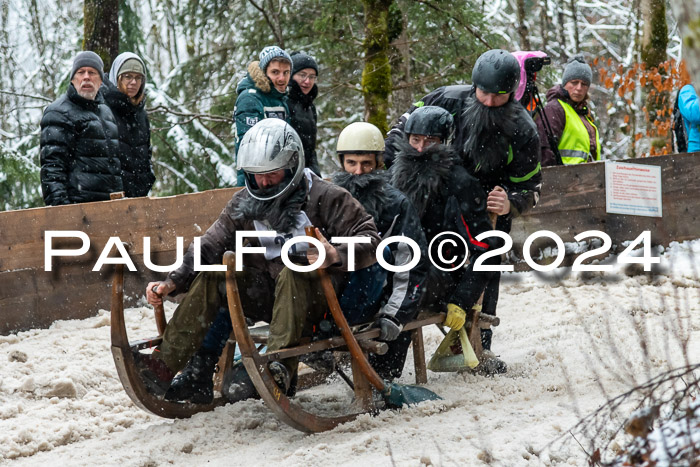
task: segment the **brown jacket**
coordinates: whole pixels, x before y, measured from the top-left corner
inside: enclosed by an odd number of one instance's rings
[[[323,180],[312,174],[312,181],[306,201],[302,208],[308,217],[313,226],[318,227],[327,239],[336,236],[350,237],[363,236],[371,238],[371,243],[355,245],[355,269],[366,268],[376,262],[376,249],[380,241],[373,219],[353,197],[344,189]],[[235,220],[232,216],[233,208],[242,198],[250,196],[246,188],[236,193],[223,210],[219,217],[201,238],[201,261],[203,265],[220,265],[225,251],[235,249],[235,232],[241,230],[255,230],[253,220]],[[194,269],[192,244],[185,255],[182,266],[167,276],[177,285],[172,295],[186,292],[198,273]],[[276,278],[284,266],[280,257],[267,261],[262,254],[246,254],[244,256],[244,265],[268,272],[272,278]],[[335,245],[342,261],[328,269],[332,273],[342,273],[347,271],[348,244],[344,243]],[[258,237],[246,237],[252,247],[261,247]],[[308,185],[307,177],[302,177],[301,186]]]
[[[566,123],[566,117],[565,112],[558,100],[560,99],[572,106],[583,122],[588,132],[591,143],[591,156],[596,160],[596,134],[595,130],[586,117],[590,112],[587,103],[587,98],[578,104],[572,101],[568,93],[560,83],[548,90],[546,95],[547,103],[543,109],[553,133],[554,142],[558,145],[563,133]],[[541,150],[541,166],[555,166],[559,163],[550,146],[549,140],[541,117],[537,116],[536,122],[540,138]]]

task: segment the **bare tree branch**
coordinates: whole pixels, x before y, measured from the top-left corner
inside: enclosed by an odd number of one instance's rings
[[[31,95],[9,91],[3,90],[0,89],[0,94],[13,95],[13,96],[24,97],[39,100],[45,101],[50,103],[53,100],[43,96]]]
[[[279,46],[284,49],[284,40],[281,33],[278,29],[278,25],[271,19],[266,10],[266,9],[259,5],[253,0],[248,0],[251,5],[259,11],[261,12],[265,20],[268,24]]]
[[[451,12],[444,9],[436,5],[428,0],[418,0],[418,2],[423,4],[434,10],[445,14],[449,17],[456,21],[459,25],[463,27],[484,45],[490,49],[493,48],[485,39],[468,24],[467,24],[461,19],[456,16]]]
[[[233,123],[233,119],[225,116],[202,113],[191,113],[179,112],[162,105],[158,106],[147,110],[149,114],[156,113],[166,113],[189,118],[189,120],[182,122],[178,122],[178,124],[186,124],[196,119],[227,123]]]

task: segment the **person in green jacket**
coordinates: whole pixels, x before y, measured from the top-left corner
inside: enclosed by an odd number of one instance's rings
[[[247,75],[239,84],[237,88],[238,95],[234,109],[234,117],[236,133],[236,141],[235,148],[237,154],[240,142],[247,131],[259,121],[268,118],[279,118],[289,123],[289,110],[287,102],[287,88],[291,75],[292,60],[290,55],[278,46],[267,46],[259,53],[259,61],[254,61],[249,64],[247,70]],[[244,174],[239,173],[237,179],[237,186],[245,186]]]
[[[545,120],[541,117],[536,119],[539,133],[542,155],[542,166],[563,165],[570,165],[601,160],[599,133],[592,116],[588,104],[588,92],[592,79],[592,69],[581,56],[575,56],[567,63],[562,78],[562,82],[548,90],[546,95],[547,103],[544,109]],[[546,124],[552,130],[548,133]]]

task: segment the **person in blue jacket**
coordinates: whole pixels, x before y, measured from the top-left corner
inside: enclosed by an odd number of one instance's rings
[[[689,84],[680,89],[678,103],[685,127],[688,141],[687,152],[696,152],[700,151],[700,101],[693,85]]]

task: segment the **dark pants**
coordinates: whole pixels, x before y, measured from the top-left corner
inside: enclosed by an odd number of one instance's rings
[[[172,371],[178,371],[182,369],[190,357],[202,344],[204,339],[221,308],[226,305],[225,272],[202,272],[194,280],[189,290],[166,327],[158,355]],[[255,321],[270,321],[273,307],[275,282],[266,272],[248,268],[244,271],[236,273],[242,307],[246,316]]]
[[[344,314],[350,324],[359,324],[372,320],[380,308],[384,288],[388,273],[388,271],[376,263],[371,266],[351,273],[348,283],[339,301]],[[399,335],[397,339],[388,343],[388,352],[383,355],[371,354],[368,361],[383,379],[390,380],[400,377],[406,360],[407,352],[411,342],[411,332],[404,332]],[[391,257],[391,251],[387,247],[384,252],[385,260],[389,261]]]

